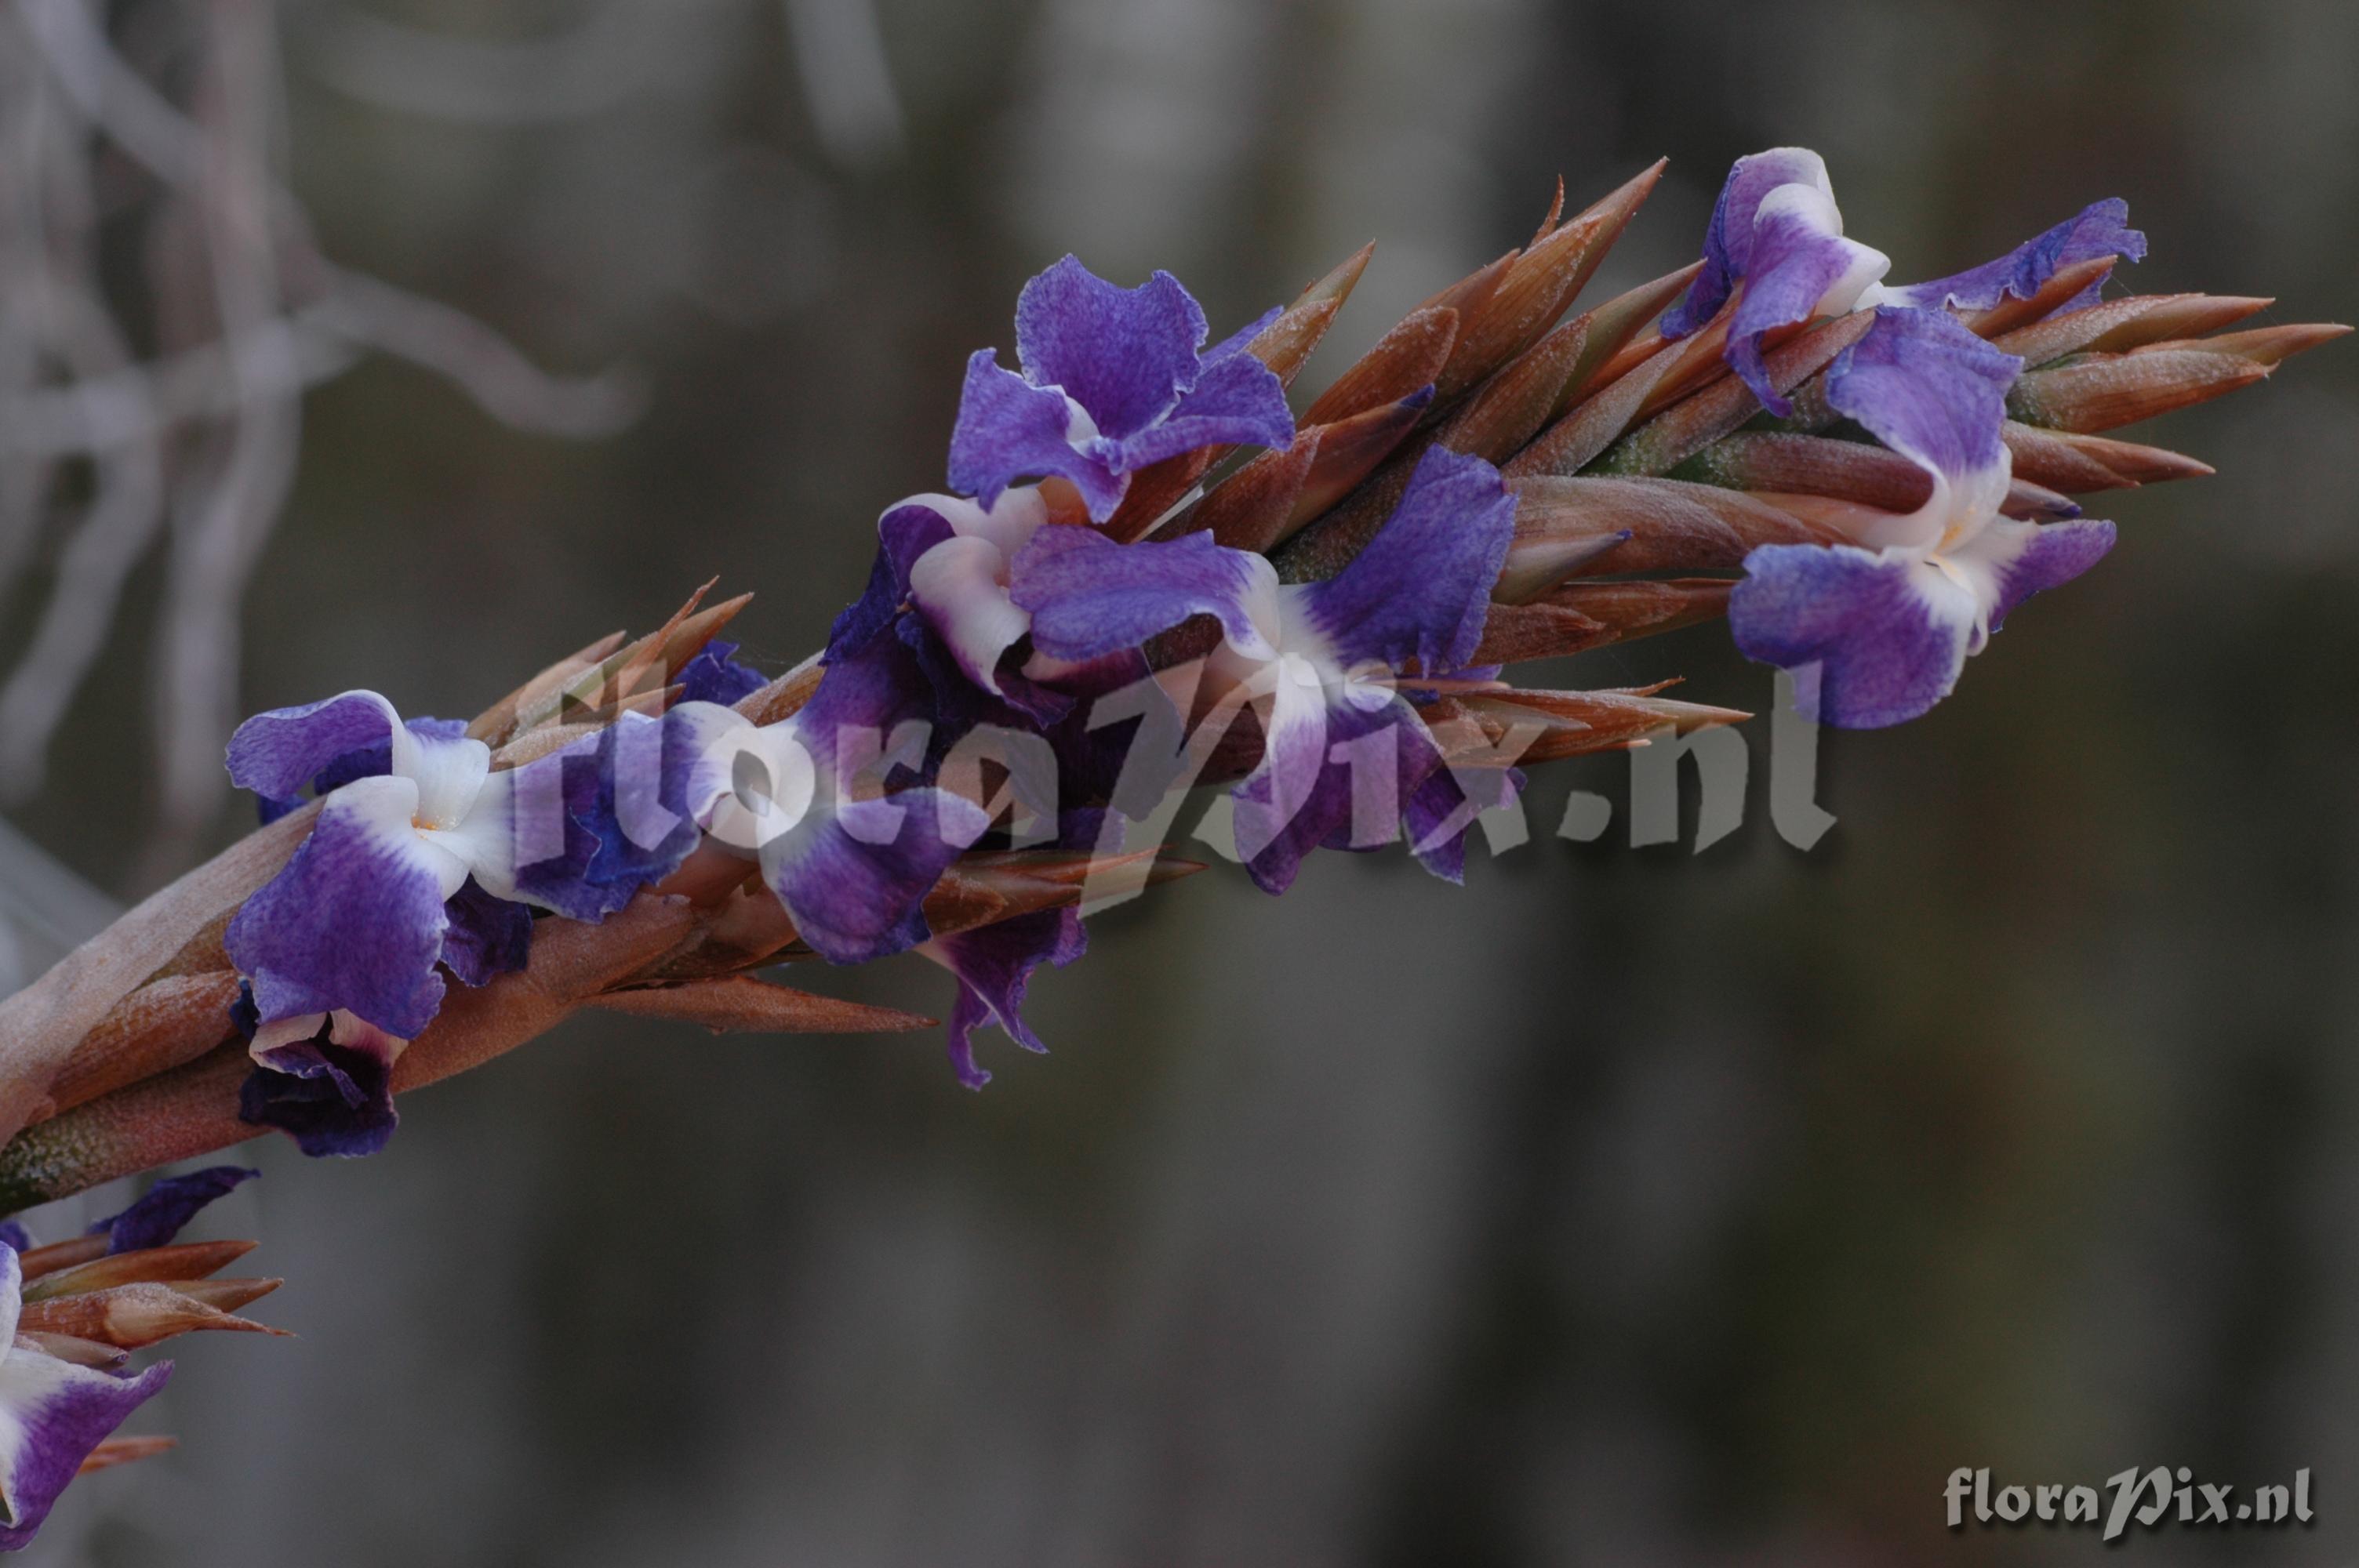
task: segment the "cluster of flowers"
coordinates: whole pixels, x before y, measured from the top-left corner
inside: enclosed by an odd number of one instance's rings
[[[1886,257],[1847,237],[1819,157],[1778,148],[1734,165],[1696,264],[1560,321],[1653,185],[1660,166],[1432,297],[1294,416],[1286,391],[1367,261],[1364,251],[1288,305],[1215,343],[1197,302],[1168,275],[1125,290],[1063,260],[1023,290],[1013,370],[986,350],[969,362],[942,492],[886,509],[870,579],[811,662],[767,680],[713,637],[744,601],[684,611],[647,639],[607,639],[544,672],[470,723],[411,718],[365,690],[255,717],[234,734],[228,766],[273,822],[11,1001],[10,1044],[48,1063],[0,1155],[0,1207],[19,1208],[281,1128],[310,1154],[369,1153],[395,1130],[394,1093],[511,1049],[585,1005],[739,1029],[906,1029],[927,1021],[771,986],[750,972],[791,957],[853,964],[916,949],[957,977],[948,1046],[959,1079],[983,1085],[973,1036],[986,1023],[1038,1051],[1021,1010],[1032,975],[1082,953],[1082,901],[1108,871],[1159,880],[1159,838],[1193,786],[1224,789],[1236,853],[1260,887],[1284,892],[1312,849],[1408,847],[1434,873],[1457,881],[1473,820],[1516,797],[1525,766],[1745,717],[1641,691],[1551,691],[1505,683],[1502,669],[1722,617],[1750,657],[1788,670],[1805,712],[1844,728],[1890,726],[1928,711],[2024,598],[2085,571],[2114,541],[2069,497],[2210,472],[2195,460],[2102,433],[2249,384],[2343,328],[2295,324],[2222,332],[2269,301],[2199,294],[2099,298],[2113,266],[2145,251],[2120,202],[2100,203],[1983,267],[1907,288],[1886,284]],[[33,1250],[8,1227],[0,1306],[17,1314],[0,1361],[0,1549],[24,1543],[72,1474],[155,1448],[105,1436],[169,1371],[124,1372],[125,1353],[187,1328],[260,1328],[231,1314],[277,1282],[210,1278],[248,1244],[168,1245],[194,1208],[247,1173],[225,1167],[168,1181],[90,1236]]]
[[[1237,719],[1243,759],[1229,775],[1238,849],[1260,886],[1283,892],[1311,849],[1408,842],[1437,874],[1459,877],[1468,822],[1518,787],[1511,756],[1461,766],[1426,721],[1436,695],[1495,686],[1496,666],[1473,667],[1518,531],[1518,491],[1492,462],[1443,438],[1397,449],[1385,515],[1338,570],[1289,572],[1208,530],[1107,530],[1143,473],[1251,446],[1284,454],[1299,433],[1280,376],[1256,352],[1277,311],[1214,343],[1198,302],[1168,274],[1124,289],[1067,257],[1026,286],[1016,316],[1016,368],[986,349],[969,361],[942,494],[916,495],[886,510],[868,589],[836,622],[808,701],[761,725],[733,708],[764,685],[717,643],[679,673],[673,699],[510,767],[461,724],[402,719],[383,697],[362,691],[248,719],[230,746],[230,772],[274,814],[318,799],[309,839],[229,925],[226,951],[249,985],[237,1013],[254,1059],[242,1114],[291,1132],[311,1153],[366,1153],[391,1132],[393,1061],[435,1016],[450,980],[473,987],[524,965],[538,914],[593,922],[717,855],[751,863],[811,951],[842,964],[919,949],[958,977],[949,1048],[961,1080],[981,1086],[972,1035],[985,1022],[1039,1050],[1018,1010],[1030,975],[1082,951],[1077,913],[1053,908],[944,936],[929,931],[923,902],[960,857],[1004,844],[1015,815],[945,786],[944,760],[972,734],[1010,735],[1051,758],[1058,799],[1024,801],[1039,840],[1103,844],[1126,740],[1174,728],[1106,724],[1105,695],[1153,693],[1190,728]],[[1755,547],[1726,605],[1736,641],[1749,656],[1798,672],[1806,709],[1838,726],[1886,726],[1925,712],[2023,598],[2081,573],[2112,545],[2111,524],[2010,517],[2006,397],[2021,366],[1959,319],[2034,295],[2076,263],[2143,254],[2118,202],[2102,203],[1982,268],[1908,288],[1884,285],[1885,256],[1847,238],[1817,155],[1781,148],[1737,163],[1713,212],[1701,265],[1658,329],[1664,343],[1710,330],[1763,422],[1795,416],[1765,357],[1811,321],[1873,307],[1875,319],[1823,374],[1820,426],[1845,419],[1930,477],[1931,497],[1910,512],[1823,502],[1809,541]],[[1431,383],[1390,404],[1402,432],[1443,411]]]

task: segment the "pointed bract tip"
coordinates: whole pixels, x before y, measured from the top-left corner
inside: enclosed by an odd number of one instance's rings
[[[120,1465],[158,1456],[179,1446],[179,1438],[164,1435],[109,1437],[101,1441],[78,1466],[77,1475],[87,1475]]]

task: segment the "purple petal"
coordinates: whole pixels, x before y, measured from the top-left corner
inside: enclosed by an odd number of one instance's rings
[[[1256,622],[1275,620],[1275,571],[1262,557],[1217,546],[1206,533],[1164,542],[1120,545],[1088,528],[1052,525],[1039,531],[1016,557],[1010,589],[1014,602],[1030,613],[1033,647],[1050,658],[1078,663],[1130,649],[1201,612],[1219,618],[1229,639],[1243,651],[1266,656],[1272,651],[1265,630]]]
[[[1161,270],[1136,289],[1124,289],[1092,274],[1070,254],[1028,282],[1019,297],[1016,317],[1017,348],[1025,377],[1037,385],[1060,387],[1086,411],[1101,435],[1118,443],[1169,415],[1180,394],[1195,386],[1208,324],[1201,308],[1178,280]]]
[[[729,708],[707,702],[681,702],[659,716],[634,715],[524,766],[491,774],[461,831],[445,840],[462,851],[486,892],[498,901],[524,901],[576,920],[595,922],[628,904],[640,889],[672,874],[700,843],[694,775],[715,727],[745,724]],[[497,916],[513,935],[516,915]]]
[[[1780,418],[1792,414],[1791,402],[1777,393],[1769,379],[1762,349],[1764,336],[1776,328],[1808,321],[1826,308],[1848,309],[1860,292],[1890,264],[1881,254],[1844,238],[1831,198],[1791,185],[1770,194],[1756,216],[1750,270],[1730,323],[1725,359],[1768,411]]]
[[[269,711],[247,719],[234,733],[227,751],[227,766],[235,784],[274,801],[297,796],[315,776],[348,754],[386,744],[399,717],[387,699],[374,692],[353,691],[309,705]]]
[[[1219,362],[1245,351],[1254,341],[1284,313],[1285,306],[1273,306],[1259,316],[1218,342],[1203,350],[1200,356],[1200,368],[1205,372]]]
[[[465,986],[480,987],[497,976],[522,970],[527,962],[534,922],[530,909],[522,903],[496,898],[472,879],[444,904],[447,923],[440,959]]]
[[[248,899],[226,929],[226,950],[240,971],[250,978],[264,1022],[344,1008],[401,1039],[414,1038],[432,1020],[445,988],[435,969],[447,924],[443,870],[409,823],[418,792],[408,781],[391,777],[357,780],[329,797],[310,837],[277,877]]]
[[[2148,247],[2145,234],[2127,226],[2127,204],[2118,198],[2098,202],[2004,255],[1970,271],[1885,292],[1887,303],[1926,308],[1988,309],[2008,297],[2028,300],[2060,269],[2101,256],[2117,255],[2135,263],[2143,259]],[[2095,302],[2102,278],[2060,308],[2069,311]]]
[[[2022,366],[2022,360],[1998,351],[1945,312],[1883,308],[1867,334],[1839,356],[1828,373],[1827,395],[1831,407],[1860,423],[1887,445],[1951,481],[1993,472],[2006,460],[2002,436],[2007,392]]]
[[[1412,851],[1430,872],[1455,884],[1462,884],[1465,838],[1478,814],[1510,803],[1523,791],[1524,773],[1514,768],[1470,768],[1458,773],[1440,763],[1437,749],[1436,766],[1410,794],[1403,817]]]
[[[739,644],[717,639],[708,643],[673,678],[682,687],[679,702],[705,702],[727,706],[762,687],[767,681],[760,673],[736,662]]]
[[[1061,968],[1083,955],[1087,937],[1076,910],[1066,908],[1035,913],[927,942],[921,950],[954,973],[961,988],[947,1031],[949,1054],[960,1082],[969,1088],[981,1089],[993,1076],[975,1061],[972,1033],[980,1026],[995,1023],[1023,1048],[1042,1053],[1048,1049],[1022,1018],[1020,1010],[1032,973],[1044,962]]]
[[[1117,471],[1133,471],[1167,458],[1214,445],[1256,445],[1282,449],[1289,446],[1296,429],[1283,385],[1274,372],[1253,355],[1236,354],[1217,362],[1208,362],[1196,387],[1182,396],[1168,418],[1116,443],[1120,455],[1112,460]]]
[[[389,734],[366,747],[346,753],[329,763],[310,779],[310,795],[321,798],[354,779],[382,775],[391,771],[392,742]],[[422,743],[449,742],[465,738],[467,721],[427,717],[405,720],[402,727]],[[278,797],[265,795],[256,798],[260,823],[266,826],[304,803],[299,795]]]
[[[1037,386],[998,365],[994,351],[983,350],[971,357],[950,447],[948,478],[951,488],[973,495],[985,509],[994,505],[1006,489],[1021,479],[1060,475],[1071,481],[1082,493],[1091,517],[1101,522],[1114,514],[1127,489],[1126,473],[1114,468],[1105,454],[1075,448],[1074,404],[1059,389]]]
[[[1440,674],[1463,664],[1480,641],[1493,589],[1513,535],[1516,501],[1491,463],[1434,446],[1422,456],[1393,515],[1356,558],[1333,579],[1301,589],[1307,615],[1347,665],[1373,659],[1397,671],[1414,657],[1426,674]]]
[[[34,1245],[29,1234],[21,1223],[12,1219],[0,1222],[0,1245],[16,1252],[27,1250]]]
[[[390,1089],[390,1072],[398,1054],[398,1044],[362,1025],[341,1043],[335,1037],[340,1021],[331,1014],[313,1036],[270,1046],[268,1031],[255,1041],[255,1066],[241,1085],[239,1118],[249,1124],[277,1128],[290,1134],[307,1157],[356,1158],[378,1152],[389,1141],[399,1121]]]
[[[928,549],[952,535],[952,526],[936,507],[917,500],[890,508],[878,519],[879,546],[867,586],[861,599],[840,614],[832,629],[824,659],[831,664],[862,648],[892,625],[908,594],[910,567]]]
[[[245,1182],[261,1174],[257,1169],[222,1165],[158,1181],[139,1198],[120,1213],[89,1226],[85,1234],[107,1233],[109,1255],[168,1245],[200,1210]]]
[[[929,787],[904,791],[885,798],[839,802],[831,809],[816,806],[801,823],[760,848],[765,880],[788,911],[802,941],[832,963],[859,963],[907,950],[928,938],[921,903],[950,865],[989,825],[980,809],[960,796]]]
[[[30,1543],[59,1497],[78,1473],[82,1461],[142,1403],[160,1390],[171,1376],[172,1363],[161,1362],[131,1378],[74,1364],[14,1344],[23,1275],[15,1250],[0,1249],[0,1298],[5,1298],[5,1355],[0,1357],[0,1550],[16,1551]]]
[[[1263,766],[1232,793],[1237,844],[1254,881],[1272,895],[1287,892],[1310,851],[1320,847],[1370,851],[1397,843],[1403,813],[1440,763],[1440,752],[1415,710],[1395,698],[1367,710],[1344,701],[1325,707],[1320,722],[1306,722],[1299,716],[1282,717],[1271,725]]]
[[[2116,537],[2115,524],[2104,520],[2077,520],[2045,525],[1995,523],[1990,531],[2028,529],[2012,559],[1995,566],[1995,596],[1989,611],[1988,626],[1993,632],[2000,629],[2008,614],[2028,596],[2065,583],[2089,569],[2113,547]]]
[[[1935,567],[1903,551],[1881,555],[1850,546],[1828,547],[1804,545],[1757,547],[1745,558],[1746,576],[1732,594],[1729,615],[1734,640],[1749,658],[1795,672],[1799,712],[1826,723],[1854,729],[1885,727],[1920,716],[1953,689],[1980,616],[1974,596]]]

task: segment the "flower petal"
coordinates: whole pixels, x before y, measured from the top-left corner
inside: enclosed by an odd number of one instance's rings
[[[1241,353],[1206,363],[1196,387],[1183,395],[1168,417],[1116,443],[1120,455],[1113,463],[1119,471],[1133,471],[1164,459],[1213,445],[1256,445],[1282,450],[1290,445],[1296,428],[1283,384],[1274,372],[1254,356]]]
[[[225,941],[232,960],[251,980],[263,1022],[345,1008],[399,1038],[414,1038],[435,1015],[444,987],[435,969],[447,924],[444,903],[463,883],[468,869],[457,857],[425,841],[411,825],[419,791],[408,779],[387,776],[354,781],[328,798],[310,836],[277,876],[249,898],[226,928]]]
[[[350,753],[388,744],[401,722],[390,701],[375,692],[356,690],[309,705],[268,711],[247,719],[233,734],[226,756],[233,783],[269,799],[282,800],[298,795],[319,773]]]
[[[1463,664],[1480,641],[1495,584],[1513,535],[1516,501],[1491,463],[1435,446],[1423,454],[1390,520],[1336,578],[1300,589],[1301,612],[1346,665],[1371,659],[1397,671],[1413,657],[1427,674],[1441,674]]]
[[[1879,252],[1843,237],[1841,215],[1824,185],[1788,184],[1768,191],[1757,209],[1745,286],[1730,321],[1725,356],[1728,363],[1771,414],[1785,418],[1793,406],[1769,382],[1762,347],[1764,336],[1773,329],[1850,310],[1861,293],[1888,270],[1889,259]]]
[[[864,646],[893,624],[908,594],[909,566],[925,551],[954,533],[935,496],[920,495],[889,507],[878,521],[879,545],[867,586],[859,600],[840,613],[832,628],[824,659],[831,663]]]
[[[527,962],[534,922],[530,909],[522,903],[494,896],[473,878],[444,904],[448,924],[440,959],[465,985],[478,988],[499,975],[521,971]]]
[[[1806,716],[1843,728],[1882,728],[1922,715],[1952,689],[1983,613],[1974,592],[1917,552],[1802,545],[1763,546],[1746,557],[1746,576],[1731,595],[1729,618],[1736,644],[1751,659],[1788,669],[1797,676],[1798,709]]]
[[[924,786],[886,797],[818,805],[796,827],[761,845],[760,860],[766,881],[786,908],[804,943],[832,963],[859,963],[907,950],[929,937],[920,905],[944,871],[989,826],[983,810],[959,796]]]
[[[2118,198],[2100,201],[2000,257],[1969,271],[1924,283],[1876,291],[1876,302],[1923,308],[1988,309],[2006,298],[2030,299],[2060,269],[2101,256],[2118,255],[2135,263],[2143,259],[2148,247],[2145,234],[2127,226],[2127,203]],[[2094,303],[2102,280],[2060,308],[2060,313]]]
[[[2006,395],[2023,362],[1995,349],[1944,312],[1883,308],[1865,337],[1838,356],[1826,379],[1828,404],[1928,470],[1936,481],[1933,493],[1917,512],[1881,524],[1860,539],[1864,546],[1952,548],[1995,519],[2008,490],[2012,461],[2002,439]]]
[[[1011,600],[1005,579],[1008,563],[998,546],[983,537],[955,536],[942,540],[916,559],[909,572],[909,598],[915,609],[940,638],[968,679],[989,693],[1002,694],[995,668],[1004,654],[1027,633],[1029,617]]]
[[[949,451],[948,480],[953,489],[971,493],[987,509],[1018,479],[1059,475],[1071,481],[1081,492],[1091,517],[1101,522],[1114,514],[1127,488],[1127,475],[1113,467],[1106,456],[1076,448],[1076,436],[1085,442],[1099,434],[1079,405],[1055,387],[1039,387],[998,365],[994,351],[982,350],[971,357]]]
[[[1285,312],[1287,307],[1279,305],[1271,307],[1263,313],[1218,342],[1201,351],[1199,361],[1201,369],[1207,371],[1219,362],[1245,351],[1256,339]]]
[[[1199,613],[1218,617],[1231,643],[1254,657],[1272,656],[1278,589],[1274,568],[1262,557],[1217,546],[1208,534],[1192,534],[1169,541],[1120,545],[1085,527],[1054,526],[1041,530],[1016,557],[1010,584],[1013,601],[1031,614],[1033,646],[1049,658],[1076,663],[1134,648]]]
[[[979,1090],[993,1076],[975,1062],[972,1037],[975,1028],[995,1023],[1027,1051],[1045,1052],[1047,1048],[1022,1018],[1020,1010],[1032,973],[1044,962],[1062,968],[1086,950],[1086,935],[1077,911],[1070,907],[1036,913],[925,942],[919,950],[953,973],[961,987],[947,1032],[948,1053],[961,1084]]]
[[[1823,197],[1827,212],[1832,212],[1832,189],[1822,157],[1810,148],[1780,147],[1737,158],[1723,184],[1709,224],[1702,253],[1703,267],[1680,301],[1663,316],[1660,330],[1665,338],[1677,341],[1701,329],[1720,311],[1737,284],[1756,271],[1754,251],[1760,210],[1772,192],[1787,187],[1799,187]],[[1842,233],[1840,214],[1835,212],[1820,226],[1836,237]]]
[[[2000,630],[2007,615],[2029,595],[2066,583],[2089,569],[2114,546],[2117,532],[2110,521],[2082,519],[2044,525],[2001,519],[1954,557],[1954,566],[1971,578],[1987,577],[1987,587],[1976,583],[1987,610],[1987,630]]]
[[[710,642],[673,676],[681,688],[679,700],[712,703],[725,707],[766,685],[766,678],[757,671],[738,663],[735,657],[740,644],[717,639]]]
[[[1263,755],[1254,773],[1232,790],[1233,828],[1237,847],[1255,882],[1275,896],[1288,889],[1304,858],[1351,816],[1351,777],[1349,768],[1330,761],[1331,724],[1339,729],[1365,718],[1348,708],[1331,709],[1317,670],[1305,659],[1298,656],[1277,659],[1256,678],[1257,695],[1266,695]]]
[[[1197,384],[1200,349],[1209,334],[1205,315],[1187,290],[1169,273],[1158,271],[1143,286],[1128,290],[1098,277],[1070,254],[1027,282],[1019,297],[1016,315],[1017,350],[1026,377],[1037,385],[1060,387],[1087,412],[1098,433],[1114,441],[1122,441],[1169,415],[1179,396]]]
[[[107,1233],[109,1255],[168,1245],[201,1208],[261,1173],[256,1169],[223,1165],[159,1180],[125,1210],[88,1227],[85,1234]]]

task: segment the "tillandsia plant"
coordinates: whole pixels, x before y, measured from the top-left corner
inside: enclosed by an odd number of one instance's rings
[[[592,642],[465,720],[407,718],[377,692],[349,692],[247,719],[226,759],[264,823],[0,1006],[0,1209],[14,1210],[280,1130],[311,1154],[365,1155],[395,1134],[401,1096],[524,1044],[584,1008],[767,1032],[910,1031],[932,1021],[786,988],[762,973],[797,960],[860,964],[915,950],[954,978],[947,1049],[961,1083],[987,1083],[975,1035],[987,1023],[1038,1052],[1021,1006],[1035,972],[1082,956],[1084,912],[1194,869],[1162,842],[1190,791],[1224,794],[1238,857],[1261,888],[1283,893],[1313,850],[1407,847],[1431,871],[1458,881],[1470,825],[1521,788],[1523,767],[1746,718],[1647,689],[1537,690],[1504,679],[1505,668],[1723,619],[1746,655],[1791,672],[1801,712],[1843,728],[1885,727],[1926,713],[2025,599],[2087,571],[2116,540],[2071,497],[2209,473],[2197,460],[2106,432],[2248,384],[2342,327],[2231,329],[2270,301],[2202,295],[2104,297],[2114,269],[2146,252],[2121,203],[2104,201],[1984,266],[1919,285],[1890,285],[1883,254],[1848,237],[1819,157],[1782,148],[1735,164],[1694,265],[1574,313],[1575,301],[1654,187],[1660,164],[1567,219],[1560,191],[1534,238],[1415,309],[1295,414],[1288,393],[1371,259],[1364,249],[1285,306],[1221,338],[1176,278],[1120,287],[1067,257],[1031,280],[1017,304],[1013,360],[986,348],[969,361],[941,492],[885,508],[870,580],[810,660],[774,677],[748,668],[721,634],[748,602],[693,598],[656,633]],[[23,1540],[74,1467],[142,1451],[100,1442],[163,1375],[116,1376],[118,1354],[179,1327],[219,1326],[261,1283],[203,1280],[239,1247],[162,1247],[172,1226],[125,1218],[108,1235],[24,1253],[17,1346],[0,1368],[6,1539]],[[217,1173],[163,1182],[131,1213],[179,1218]]]

